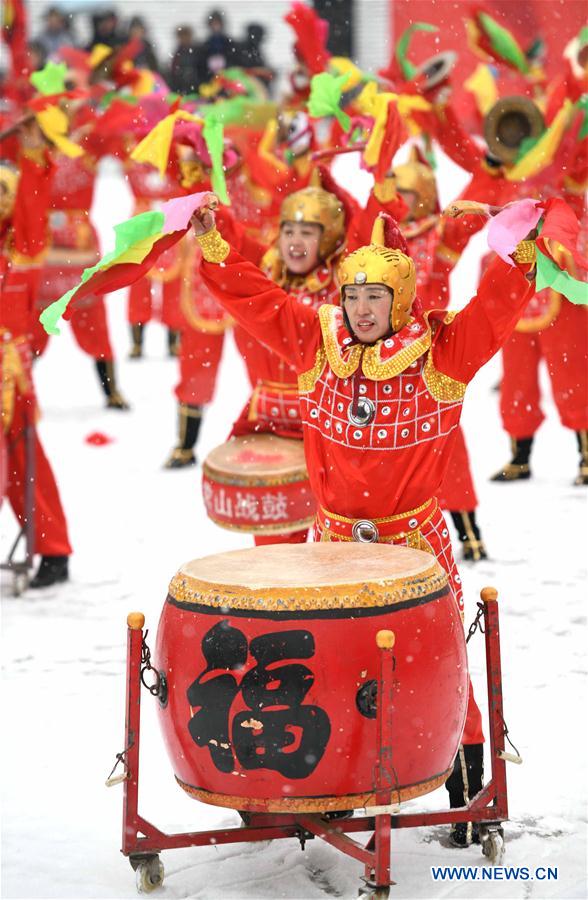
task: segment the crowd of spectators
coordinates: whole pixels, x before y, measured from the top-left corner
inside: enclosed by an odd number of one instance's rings
[[[133,38],[141,40],[142,49],[135,59],[136,66],[157,72],[163,76],[172,91],[183,95],[198,92],[199,87],[224,69],[235,66],[255,70],[268,84],[273,74],[265,59],[262,47],[265,35],[265,26],[254,22],[247,25],[242,39],[235,39],[227,33],[224,14],[218,10],[211,10],[205,18],[205,34],[201,40],[193,24],[182,24],[175,29],[175,43],[170,59],[159,58],[144,18],[135,15],[127,22],[122,22],[114,9],[106,9],[91,16],[91,39],[86,43],[81,43],[76,36],[74,14],[63,10],[56,6],[51,6],[44,13],[43,26],[29,46],[39,68],[50,58],[56,58],[63,47],[72,46],[89,50],[98,43],[113,47],[121,46]]]

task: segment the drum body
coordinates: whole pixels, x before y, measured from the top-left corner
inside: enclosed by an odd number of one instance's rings
[[[375,771],[378,754],[374,697],[380,667],[375,634],[383,628],[395,631],[394,702],[388,713],[392,721],[392,764],[396,779],[391,801],[406,800],[438,788],[448,777],[463,731],[468,693],[467,656],[459,611],[448,584],[447,575],[432,556],[423,552],[389,545],[332,543],[297,545],[271,545],[208,557],[185,565],[172,580],[159,625],[155,660],[167,683],[167,701],[160,708],[161,725],[178,784],[199,800],[242,810],[283,812],[349,809],[375,803]]]
[[[208,456],[203,465],[203,496],[208,516],[218,525],[226,529],[243,531],[255,534],[286,534],[309,527],[314,519],[315,503],[308,479],[302,441],[282,438],[268,434],[254,434],[234,438],[214,449]]]

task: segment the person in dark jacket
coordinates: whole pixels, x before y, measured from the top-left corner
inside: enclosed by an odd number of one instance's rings
[[[238,55],[237,64],[246,69],[255,70],[254,75],[271,91],[271,84],[276,72],[268,65],[261,47],[267,33],[264,26],[259,23],[252,22],[246,25],[245,38],[238,45]]]
[[[125,41],[119,31],[119,23],[117,13],[113,10],[106,10],[97,14],[92,17],[93,31],[93,36],[86,48],[89,52],[96,44],[102,44],[113,48],[121,46]]]
[[[43,31],[37,37],[37,42],[43,46],[46,57],[55,57],[63,46],[72,46],[74,42],[70,29],[70,19],[62,10],[55,6],[50,6],[44,14],[44,19],[45,23]]]
[[[147,27],[143,19],[139,16],[135,16],[130,19],[128,30],[128,40],[139,40],[143,45],[143,50],[134,58],[134,65],[138,68],[145,68],[155,72],[159,71],[157,59],[153,45],[151,41],[148,37]]]
[[[208,81],[224,69],[236,64],[238,53],[238,47],[235,41],[225,33],[225,25],[224,16],[219,10],[213,10],[208,15],[207,20],[209,35],[202,47],[202,57]]]
[[[201,73],[199,69],[200,50],[195,40],[194,30],[188,25],[181,25],[176,30],[177,44],[172,59],[169,75],[169,85],[172,91],[179,94],[186,94],[197,93],[201,78]]]

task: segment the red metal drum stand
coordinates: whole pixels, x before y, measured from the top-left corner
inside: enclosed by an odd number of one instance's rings
[[[443,811],[401,814],[390,799],[394,792],[394,780],[392,767],[391,718],[383,713],[393,705],[394,632],[381,630],[377,636],[379,663],[377,718],[378,761],[374,775],[374,788],[379,805],[362,809],[364,815],[330,821],[317,814],[248,813],[242,817],[247,821],[240,827],[167,835],[140,815],[138,809],[141,683],[143,671],[150,668],[149,653],[144,644],[144,615],[132,612],[128,617],[125,750],[116,757],[124,767],[124,774],[108,778],[107,784],[124,782],[122,850],[136,872],[140,892],[149,892],[163,884],[163,866],[158,856],[164,849],[297,838],[304,849],[305,841],[317,837],[364,865],[364,874],[360,897],[387,898],[391,884],[391,833],[392,829],[467,822],[479,823],[483,854],[494,864],[499,863],[503,854],[502,822],[508,818],[505,760],[521,761],[505,752],[503,708],[497,590],[485,587],[481,593],[485,641],[490,732],[489,739],[491,778],[467,806]],[[349,835],[363,832],[372,832],[367,844],[360,843]],[[156,695],[157,686],[149,689]]]

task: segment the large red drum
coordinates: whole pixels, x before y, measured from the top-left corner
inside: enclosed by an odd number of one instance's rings
[[[374,698],[379,662],[375,636],[380,629],[392,629],[396,636],[393,704],[389,711],[393,730],[392,761],[397,783],[390,802],[406,800],[436,789],[447,779],[462,736],[468,693],[466,646],[458,608],[450,590],[446,574],[432,555],[407,548],[373,544],[333,543],[298,545],[272,545],[206,557],[184,565],[173,578],[159,625],[155,659],[167,682],[167,702],[160,706],[161,726],[178,783],[191,795],[208,803],[242,810],[284,812],[350,809],[375,803],[376,725]]]
[[[211,451],[204,463],[202,481],[204,501],[208,516],[221,527],[259,535],[270,534],[287,534],[307,528],[313,523],[316,506],[308,478],[302,441],[278,437],[270,434],[253,434],[233,438]]]

